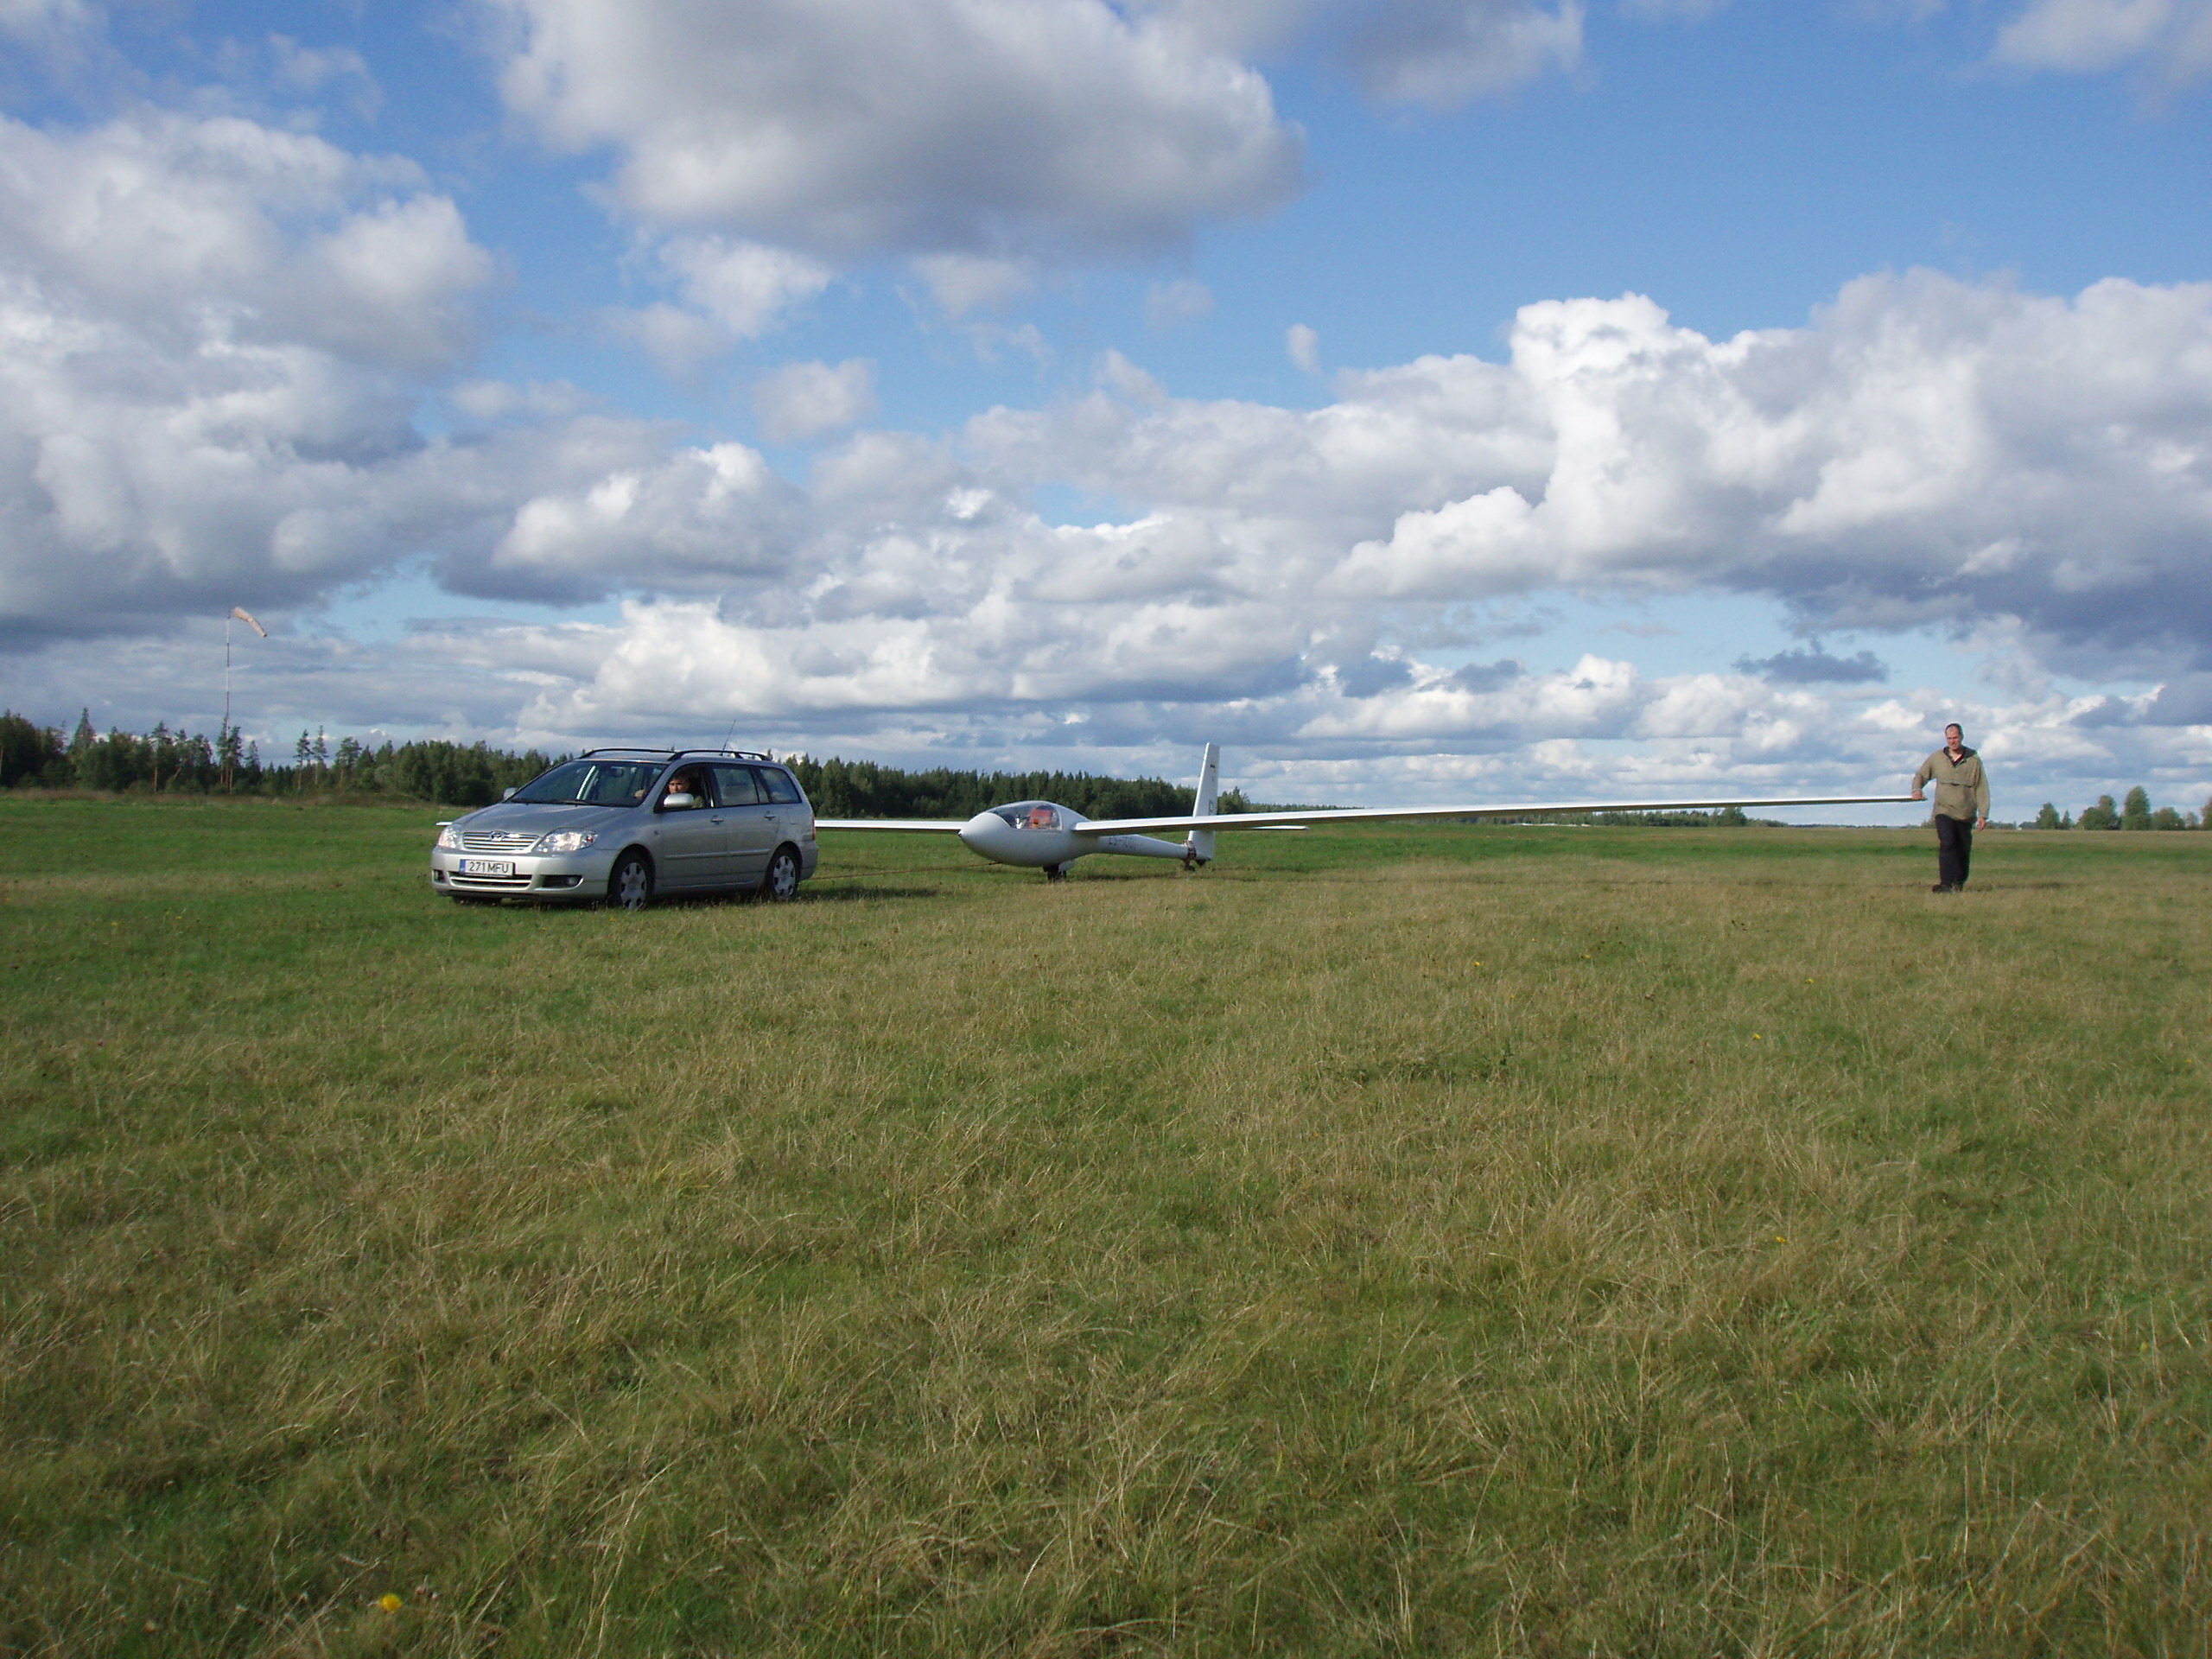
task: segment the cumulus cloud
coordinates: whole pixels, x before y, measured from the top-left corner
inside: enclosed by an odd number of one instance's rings
[[[1146,297],[1146,312],[1148,326],[1156,331],[1163,331],[1210,316],[1214,308],[1213,295],[1206,284],[1187,277],[1165,283],[1154,283],[1148,287]]]
[[[831,280],[832,272],[820,262],[782,249],[710,234],[673,237],[658,250],[658,262],[676,277],[687,300],[738,340],[757,338],[790,306],[820,293]]]
[[[1319,369],[1319,339],[1317,331],[1308,325],[1300,323],[1291,325],[1285,333],[1286,352],[1294,364],[1306,373],[1318,373]]]
[[[2155,79],[2174,85],[2202,79],[2212,68],[2212,0],[2033,0],[1999,31],[1994,54],[1996,60],[2025,68],[2088,73],[2139,65]]]
[[[1641,299],[1546,302],[1521,312],[1510,366],[1460,373],[1516,413],[1511,423],[1548,452],[1537,484],[1472,477],[1446,502],[1408,508],[1331,574],[1337,592],[1428,601],[1559,582],[1667,588],[1699,585],[1770,594],[1831,625],[1895,626],[1934,620],[2013,615],[2055,642],[2121,652],[2194,650],[2212,623],[2212,585],[2196,551],[2212,512],[2206,448],[2212,429],[2212,287],[2100,283],[2069,302],[1923,275],[1856,282],[1807,329],[1766,331],[1719,343],[1672,327],[1656,307]]]
[[[770,440],[779,442],[805,442],[867,419],[875,410],[875,365],[871,360],[855,358],[834,365],[819,362],[791,363],[764,377],[753,387],[753,406]]]
[[[2001,628],[2034,663],[2089,664],[2167,687],[2118,722],[2031,681],[1972,717],[2056,766],[2125,743],[2170,758],[2198,743],[2212,609],[2212,287],[2101,282],[2068,299],[1923,273],[1855,282],[1804,326],[1709,340],[1640,296],[1544,302],[1518,314],[1505,361],[1444,356],[1339,377],[1321,409],[1181,397],[1109,352],[1090,391],[1032,409],[996,408],[938,435],[860,429],[818,449],[803,484],[779,475],[756,450],[594,414],[571,389],[466,381],[447,399],[454,429],[426,437],[411,418],[424,383],[463,371],[472,302],[490,270],[451,204],[407,168],[237,120],[150,116],[74,134],[0,122],[0,612],[17,643],[74,632],[151,632],[238,602],[301,605],[416,559],[455,592],[565,602],[620,595],[620,621],[440,635],[480,684],[509,687],[518,726],[543,734],[664,728],[683,710],[745,714],[785,734],[923,728],[965,741],[1083,721],[1101,746],[1203,728],[1256,755],[1432,757],[1426,788],[1478,786],[1499,756],[1568,788],[1583,772],[1643,787],[1591,745],[1627,743],[1681,783],[1746,767],[1780,784],[1916,741],[1935,700],[1873,683],[1878,658],[1800,650],[1724,673],[1659,677],[1592,652],[1567,670],[1467,659],[1483,606],[1551,591],[1757,594],[1825,629]],[[816,439],[868,417],[869,371],[860,362],[789,365],[760,387],[764,430]],[[728,333],[763,290],[735,239],[698,232],[696,313]],[[1039,503],[1072,497],[1108,505],[1087,524],[1053,523]]]
[[[275,33],[268,40],[275,83],[284,91],[304,95],[338,92],[358,117],[372,118],[382,104],[382,92],[361,55],[351,48],[307,48],[292,37]]]
[[[1300,183],[1301,139],[1277,117],[1265,79],[1247,66],[1148,17],[1130,17],[1098,0],[771,0],[709,9],[658,0],[497,0],[515,27],[500,85],[510,105],[563,149],[615,150],[614,195],[626,213],[647,226],[743,237],[827,257],[957,254],[1000,259],[1146,251],[1180,243],[1202,219],[1262,211],[1284,200]]]
[[[712,315],[737,340],[754,337],[836,268],[886,257],[906,261],[947,315],[999,310],[1028,296],[1052,270],[1093,259],[1147,256],[1185,245],[1201,223],[1273,210],[1303,185],[1303,133],[1277,115],[1267,79],[1246,58],[1255,52],[1316,41],[1378,102],[1447,108],[1580,61],[1582,11],[1578,0],[766,0],[716,10],[672,0],[484,0],[506,23],[500,83],[507,105],[557,149],[613,156],[606,200],[647,236],[673,236],[662,257],[692,309]],[[696,349],[699,331],[652,307],[615,323],[664,365]],[[710,245],[745,257],[723,304],[702,296],[695,257]],[[1149,307],[1155,328],[1204,313],[1196,286],[1166,284]]]
[[[656,464],[607,473],[582,487],[533,496],[521,504],[493,548],[479,584],[491,591],[564,597],[599,594],[626,586],[650,585],[664,591],[704,585],[723,589],[743,578],[778,575],[788,564],[797,493],[768,468],[760,454],[739,443],[727,442],[680,452]]]
[[[1561,0],[1554,8],[1529,4],[1524,0],[1393,0],[1369,9],[1353,25],[1345,50],[1347,60],[1366,93],[1379,101],[1449,109],[1580,62],[1584,9],[1576,0]]]
[[[1848,658],[1830,655],[1816,639],[1810,645],[1783,652],[1761,659],[1739,658],[1735,665],[1739,672],[1756,675],[1772,682],[1799,684],[1827,683],[1859,683],[1887,681],[1890,669],[1870,650],[1863,650]]]
[[[1208,49],[1242,56],[1280,53],[1305,41],[1318,41],[1375,102],[1449,109],[1551,73],[1575,68],[1581,60],[1583,6],[1574,0],[1153,0],[1137,10],[1160,21],[1177,35]],[[1726,0],[1643,0],[1630,10],[1702,16]]]
[[[712,235],[683,235],[663,239],[652,251],[652,262],[661,276],[682,296],[683,304],[658,302],[639,308],[609,310],[604,319],[611,332],[639,346],[663,371],[679,379],[694,378],[704,364],[725,353],[739,342],[766,334],[794,307],[823,291],[834,273],[820,261],[784,249]]]
[[[62,58],[73,54],[99,35],[103,19],[98,9],[80,0],[0,0],[0,34],[35,51]]]
[[[307,601],[412,553],[482,558],[516,503],[571,466],[605,473],[661,457],[665,437],[639,423],[547,426],[543,398],[528,397],[524,424],[429,442],[410,420],[423,380],[459,366],[472,348],[474,303],[493,269],[449,200],[428,190],[411,165],[353,155],[310,135],[278,131],[245,120],[149,113],[85,131],[49,130],[0,120],[0,629],[16,639],[161,626],[181,612]],[[460,394],[456,410],[484,401],[481,385]]]
[[[940,308],[952,317],[962,317],[979,310],[1001,310],[1031,292],[1037,282],[1034,263],[1026,258],[1001,258],[951,253],[919,256],[912,264]]]
[[[1167,718],[1232,728],[1242,743],[1311,753],[1518,752],[1544,739],[1643,743],[1689,778],[1734,766],[1802,768],[1808,753],[1887,753],[1948,705],[1866,702],[1889,671],[1876,654],[1802,647],[1722,673],[1646,679],[1631,663],[1591,655],[1571,670],[1536,673],[1510,659],[1452,666],[1412,643],[1458,607],[1566,585],[1615,591],[1722,590],[1763,595],[1840,625],[2007,626],[2048,659],[2090,656],[2146,674],[2195,661],[2212,617],[2212,579],[2197,552],[2212,522],[2212,291],[2102,283],[2069,301],[1925,275],[1856,283],[1808,327],[1707,340],[1640,299],[1540,304],[1522,312],[1507,363],[1440,358],[1340,379],[1338,402],[1312,412],[1179,398],[1107,360],[1094,394],[1037,410],[994,410],[945,442],[867,433],[822,458],[775,580],[714,606],[714,697],[786,722],[930,718],[942,730],[1080,708],[1092,732]],[[537,718],[603,723],[641,689],[658,645],[539,707]],[[1084,526],[1049,524],[1026,501],[1046,481],[1137,505],[1134,517]],[[2030,721],[2036,752],[2066,760],[2086,709],[2031,688],[2005,719]],[[2177,671],[2160,716],[2172,727],[2196,707],[2196,681]],[[702,599],[654,627],[701,627]]]

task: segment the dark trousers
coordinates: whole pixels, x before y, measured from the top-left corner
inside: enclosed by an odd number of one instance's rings
[[[1935,817],[1939,851],[1939,880],[1944,887],[1954,890],[1963,888],[1967,880],[1974,826],[1971,822],[1939,815]]]

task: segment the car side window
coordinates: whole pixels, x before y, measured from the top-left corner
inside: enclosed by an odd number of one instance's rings
[[[757,804],[760,799],[751,768],[741,766],[716,765],[712,769],[715,774],[721,804],[727,806],[749,805]]]
[[[671,775],[663,789],[663,798],[679,791],[691,794],[696,807],[703,808],[715,804],[714,785],[705,767],[689,766]]]
[[[802,797],[794,781],[787,772],[775,767],[758,767],[753,769],[756,775],[766,785],[767,799],[777,804],[799,804]]]

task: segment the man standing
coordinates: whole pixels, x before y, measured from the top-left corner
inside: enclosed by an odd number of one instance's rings
[[[1913,778],[1912,799],[1924,799],[1923,786],[1932,779],[1937,786],[1934,815],[1939,846],[1939,880],[1930,890],[1937,893],[1961,892],[1967,880],[1973,830],[1986,825],[1991,800],[1986,773],[1977,752],[1964,747],[1961,726],[1953,722],[1944,727],[1945,747],[1929,755]]]

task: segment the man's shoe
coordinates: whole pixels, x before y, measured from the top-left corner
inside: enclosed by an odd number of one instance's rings
[[[1956,890],[1947,884],[1938,883],[1932,886],[1929,890],[1932,893],[1941,894],[1951,893]]]

